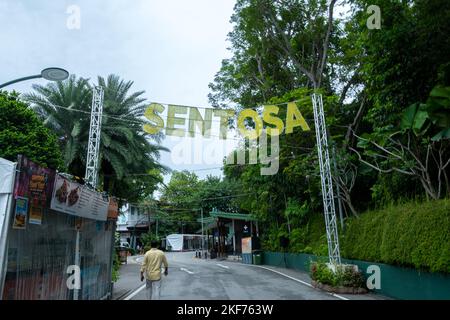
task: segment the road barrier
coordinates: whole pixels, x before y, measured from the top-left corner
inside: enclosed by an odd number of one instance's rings
[[[342,259],[342,263],[357,265],[366,277],[371,276],[375,266],[379,268],[380,284],[380,288],[372,291],[397,299],[422,299],[426,300],[437,299],[450,299],[450,274],[424,272],[416,269],[389,265],[381,263],[377,263],[357,260]],[[320,257],[309,254],[298,254],[274,252],[264,252],[263,257],[263,264],[272,266],[290,268],[310,273],[309,272],[309,266],[311,261],[316,261],[320,259],[328,259],[325,257]]]

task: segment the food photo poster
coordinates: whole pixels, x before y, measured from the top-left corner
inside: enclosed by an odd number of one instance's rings
[[[13,228],[16,229],[26,229],[26,223],[28,207],[28,199],[24,197],[17,197],[16,200],[15,208],[15,212],[13,224]]]

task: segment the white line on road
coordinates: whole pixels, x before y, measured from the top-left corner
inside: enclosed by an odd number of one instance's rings
[[[278,271],[266,267],[260,266],[256,266],[255,264],[255,267],[258,267],[263,269],[268,270],[281,275],[290,279],[296,281],[305,285],[312,288],[314,287],[310,284],[306,282],[295,278]],[[344,297],[333,293],[327,293],[333,296],[342,300],[351,300],[349,299]]]
[[[189,269],[184,268],[180,268],[181,271],[184,271],[188,273],[189,274],[194,274],[194,272],[187,270]]]
[[[342,300],[351,300],[349,299],[344,297],[337,294],[331,293],[330,292],[331,295],[338,298]]]
[[[229,267],[221,264],[217,264],[217,266],[227,269],[229,269]]]
[[[313,287],[312,285],[306,282],[295,278],[278,271],[265,267],[261,266],[255,266],[257,267],[274,272],[275,273],[282,275],[290,279],[301,283],[309,287]]]
[[[142,286],[136,290],[131,294],[123,299],[124,300],[130,300],[146,287],[146,285],[144,285]]]

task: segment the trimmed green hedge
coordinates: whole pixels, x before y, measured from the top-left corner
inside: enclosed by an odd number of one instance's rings
[[[344,258],[373,262],[377,262],[400,266],[411,267],[426,271],[450,273],[450,199],[418,203],[413,202],[387,207],[386,209],[365,212],[358,218],[347,219],[345,232],[339,231],[341,255]],[[320,256],[328,256],[324,219],[322,214],[318,214],[311,217],[306,225],[298,228],[292,228],[288,251],[292,253],[305,253]],[[283,225],[278,229],[274,228],[265,233],[265,238],[263,242],[263,249],[267,251],[283,251],[279,246],[278,238],[281,233],[287,235],[287,226]]]
[[[393,265],[408,266],[427,271],[450,273],[450,199],[418,203],[413,202],[389,207],[383,210],[369,212],[362,214],[360,218],[353,218],[348,221],[345,233],[340,238],[342,256],[346,258],[385,263]]]

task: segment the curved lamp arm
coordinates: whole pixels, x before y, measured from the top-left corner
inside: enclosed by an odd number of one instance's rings
[[[43,75],[40,74],[36,75],[20,78],[14,80],[1,84],[0,85],[0,89],[6,86],[19,82],[32,79],[41,78],[43,77],[41,76]]]

